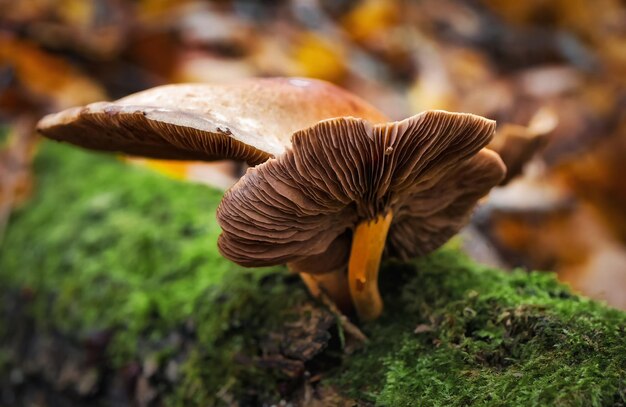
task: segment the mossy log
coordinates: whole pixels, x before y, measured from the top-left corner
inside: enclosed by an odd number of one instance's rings
[[[408,263],[389,262],[381,269],[381,287],[386,306],[382,319],[360,326],[370,341],[357,344],[330,310],[309,298],[300,280],[282,268],[245,270],[221,258],[215,247],[219,229],[213,218],[222,193],[203,186],[184,183],[120,163],[115,158],[88,153],[59,145],[44,142],[36,163],[37,191],[28,204],[14,213],[0,249],[0,405],[268,405],[282,401],[300,405],[376,405],[389,406],[534,405],[593,406],[626,404],[626,314],[572,293],[549,273],[495,270],[473,263],[458,250],[454,241],[428,257]]]

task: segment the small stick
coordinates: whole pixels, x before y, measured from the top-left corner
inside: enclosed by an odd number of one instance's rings
[[[321,301],[336,317],[342,329],[343,329],[352,337],[361,343],[367,343],[368,339],[366,335],[355,325],[338,309],[336,305],[322,289],[321,289],[318,297]]]

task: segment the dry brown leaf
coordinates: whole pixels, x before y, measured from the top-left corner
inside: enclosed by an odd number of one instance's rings
[[[106,97],[104,89],[90,78],[86,76],[64,60],[46,53],[38,48],[35,44],[25,41],[15,39],[5,35],[0,35],[0,63],[12,67],[18,80],[22,86],[32,93],[33,97],[45,106],[50,104],[52,109],[60,109],[95,101]]]

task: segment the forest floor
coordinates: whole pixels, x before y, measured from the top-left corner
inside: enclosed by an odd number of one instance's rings
[[[51,405],[268,405],[283,400],[300,405],[536,405],[585,406],[626,405],[626,314],[572,293],[550,273],[494,270],[471,262],[459,249],[458,239],[428,257],[410,263],[386,262],[381,271],[381,286],[386,308],[382,319],[359,326],[369,339],[361,344],[345,330],[335,314],[309,297],[299,279],[282,268],[243,269],[220,257],[215,244],[220,231],[214,219],[221,192],[199,185],[181,182],[108,158],[44,141],[35,162],[36,190],[30,202],[13,213],[0,249],[0,406],[37,403]]]

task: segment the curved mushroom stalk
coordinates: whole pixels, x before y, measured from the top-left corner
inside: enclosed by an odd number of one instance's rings
[[[325,295],[336,305],[339,310],[346,314],[351,312],[353,308],[352,298],[351,300],[347,273],[345,269],[343,269],[321,274],[311,274],[307,272],[300,272],[299,274],[306,286],[309,292],[315,299]]]
[[[349,247],[352,241],[350,232],[346,232],[337,237],[328,247],[325,251],[317,255],[309,256],[305,259],[288,262],[287,265],[290,270],[299,274],[313,297],[317,298],[324,294],[344,313],[350,313],[353,309],[352,301],[350,296],[347,271],[346,267],[349,257]]]
[[[383,303],[378,288],[378,273],[389,229],[393,215],[391,211],[384,215],[379,215],[376,219],[359,223],[356,228],[353,239],[349,264],[349,276],[350,294],[359,317],[364,320],[372,320],[378,318],[383,309]]]

